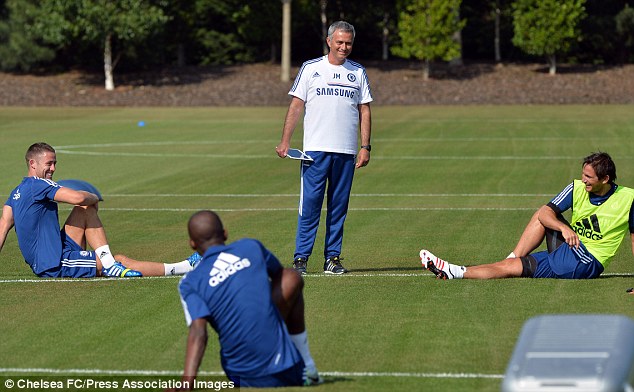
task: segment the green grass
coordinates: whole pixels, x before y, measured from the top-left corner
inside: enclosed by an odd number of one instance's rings
[[[436,281],[420,268],[417,253],[423,245],[445,259],[475,264],[498,260],[510,252],[532,213],[581,173],[580,158],[595,150],[609,151],[617,163],[619,184],[634,186],[634,112],[631,106],[560,106],[380,107],[373,107],[373,151],[370,165],[356,172],[344,242],[344,265],[353,272],[337,278],[320,274],[324,229],[320,229],[306,279],[305,293],[310,347],[321,371],[330,374],[320,391],[428,390],[433,391],[497,391],[522,325],[531,317],[543,314],[572,313],[622,314],[634,318],[634,296],[625,295],[625,289],[634,285],[631,241],[626,240],[603,278],[592,281],[560,281],[554,280]],[[298,162],[277,159],[275,153],[286,108],[141,109],[115,108],[0,108],[0,194],[4,199],[25,174],[24,151],[34,141],[46,141],[58,148],[57,179],[78,178],[93,182],[106,198],[99,208],[114,252],[145,260],[176,261],[190,254],[185,227],[190,214],[202,208],[219,211],[232,238],[258,237],[288,266],[293,254],[298,188]],[[187,332],[177,290],[178,278],[144,279],[130,281],[18,282],[35,277],[21,258],[13,231],[0,254],[0,375],[11,376],[20,369],[181,371]],[[220,372],[217,341],[212,337],[201,370]],[[294,136],[293,145],[301,148],[300,128]],[[443,373],[476,377],[433,377]],[[60,215],[64,220],[69,208],[62,206]],[[29,374],[51,374],[31,370]]]

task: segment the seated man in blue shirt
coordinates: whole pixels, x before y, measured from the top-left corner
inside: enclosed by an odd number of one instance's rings
[[[53,147],[46,143],[35,143],[28,148],[25,157],[28,170],[28,174],[17,187],[12,190],[4,206],[0,220],[0,251],[4,245],[8,232],[15,226],[19,247],[26,262],[37,276],[53,278],[88,278],[97,276],[114,277],[131,277],[184,274],[188,272],[199,259],[197,253],[180,262],[168,264],[152,262],[138,261],[122,255],[112,256],[103,225],[97,213],[99,198],[96,194],[59,185],[52,179],[57,165],[56,153]],[[58,206],[59,202],[70,204],[74,206],[62,229],[59,225]],[[85,250],[88,244],[94,251]]]
[[[236,386],[249,387],[274,387],[318,384],[321,380],[309,351],[304,321],[303,278],[291,268],[283,268],[278,259],[256,239],[241,239],[226,245],[227,234],[218,215],[211,211],[199,211],[190,218],[188,225],[191,247],[204,257],[202,261],[182,279],[179,289],[189,330],[183,380],[183,390],[192,387],[205,351],[207,340],[207,322],[217,331],[220,344],[221,364],[227,376]]]
[[[446,262],[424,249],[419,252],[423,267],[431,271],[440,279],[452,279],[456,278],[481,279],[524,277],[570,279],[590,279],[598,277],[609,264],[617,252],[623,240],[629,232],[634,253],[634,189],[622,186],[616,184],[616,166],[608,153],[598,152],[583,158],[581,179],[572,182],[547,204],[541,207],[530,220],[513,252],[504,260],[488,264],[483,264],[467,267]],[[534,252],[545,239],[548,251]],[[568,210],[572,211],[570,224],[561,214]]]

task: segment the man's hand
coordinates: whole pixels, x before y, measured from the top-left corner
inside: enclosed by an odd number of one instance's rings
[[[281,143],[276,146],[276,151],[277,155],[281,158],[285,158],[288,152],[289,146],[289,144],[288,143],[280,142]]]
[[[568,227],[564,227],[561,231],[565,241],[571,248],[573,247],[578,249],[580,245],[580,240],[576,232],[573,231],[573,230]]]
[[[369,163],[370,159],[370,151],[366,150],[365,148],[361,148],[357,156],[355,167],[356,168],[358,169],[365,166]]]

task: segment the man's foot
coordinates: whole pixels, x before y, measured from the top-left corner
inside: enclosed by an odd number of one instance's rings
[[[421,261],[423,267],[435,274],[437,279],[447,280],[455,278],[454,274],[450,271],[450,263],[447,262],[437,257],[427,250],[423,249],[419,253]]]
[[[326,259],[324,265],[324,273],[329,274],[335,274],[340,275],[348,272],[341,264],[341,258],[338,256],[334,256]]]
[[[192,268],[195,268],[199,263],[202,259],[202,257],[198,252],[194,252],[192,255],[187,258]]]
[[[324,382],[323,381],[322,377],[318,374],[318,372],[316,368],[312,368],[310,369],[306,368],[305,370],[304,368],[304,386],[309,386],[322,384]]]
[[[122,264],[117,262],[109,268],[102,268],[102,276],[107,277],[123,277],[127,278],[136,277],[141,277],[143,276],[141,272],[127,268]]]
[[[302,275],[306,275],[307,273],[307,265],[308,259],[304,257],[298,257],[294,259],[293,264],[293,268]]]

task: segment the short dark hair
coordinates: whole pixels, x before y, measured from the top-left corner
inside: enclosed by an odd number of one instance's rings
[[[46,152],[50,152],[54,153],[56,152],[54,148],[48,144],[44,142],[39,142],[31,145],[27,150],[25,155],[25,159],[28,165],[30,159],[34,159],[35,157],[40,155]]]
[[[198,245],[211,242],[218,241],[222,242],[225,238],[224,233],[224,228],[221,219],[215,212],[208,210],[201,210],[191,216],[188,223],[188,231],[191,239]]]
[[[617,178],[616,169],[615,164],[609,154],[604,152],[595,152],[584,158],[582,166],[589,165],[594,169],[596,174],[599,179],[602,179],[609,175],[609,183],[614,183]]]

